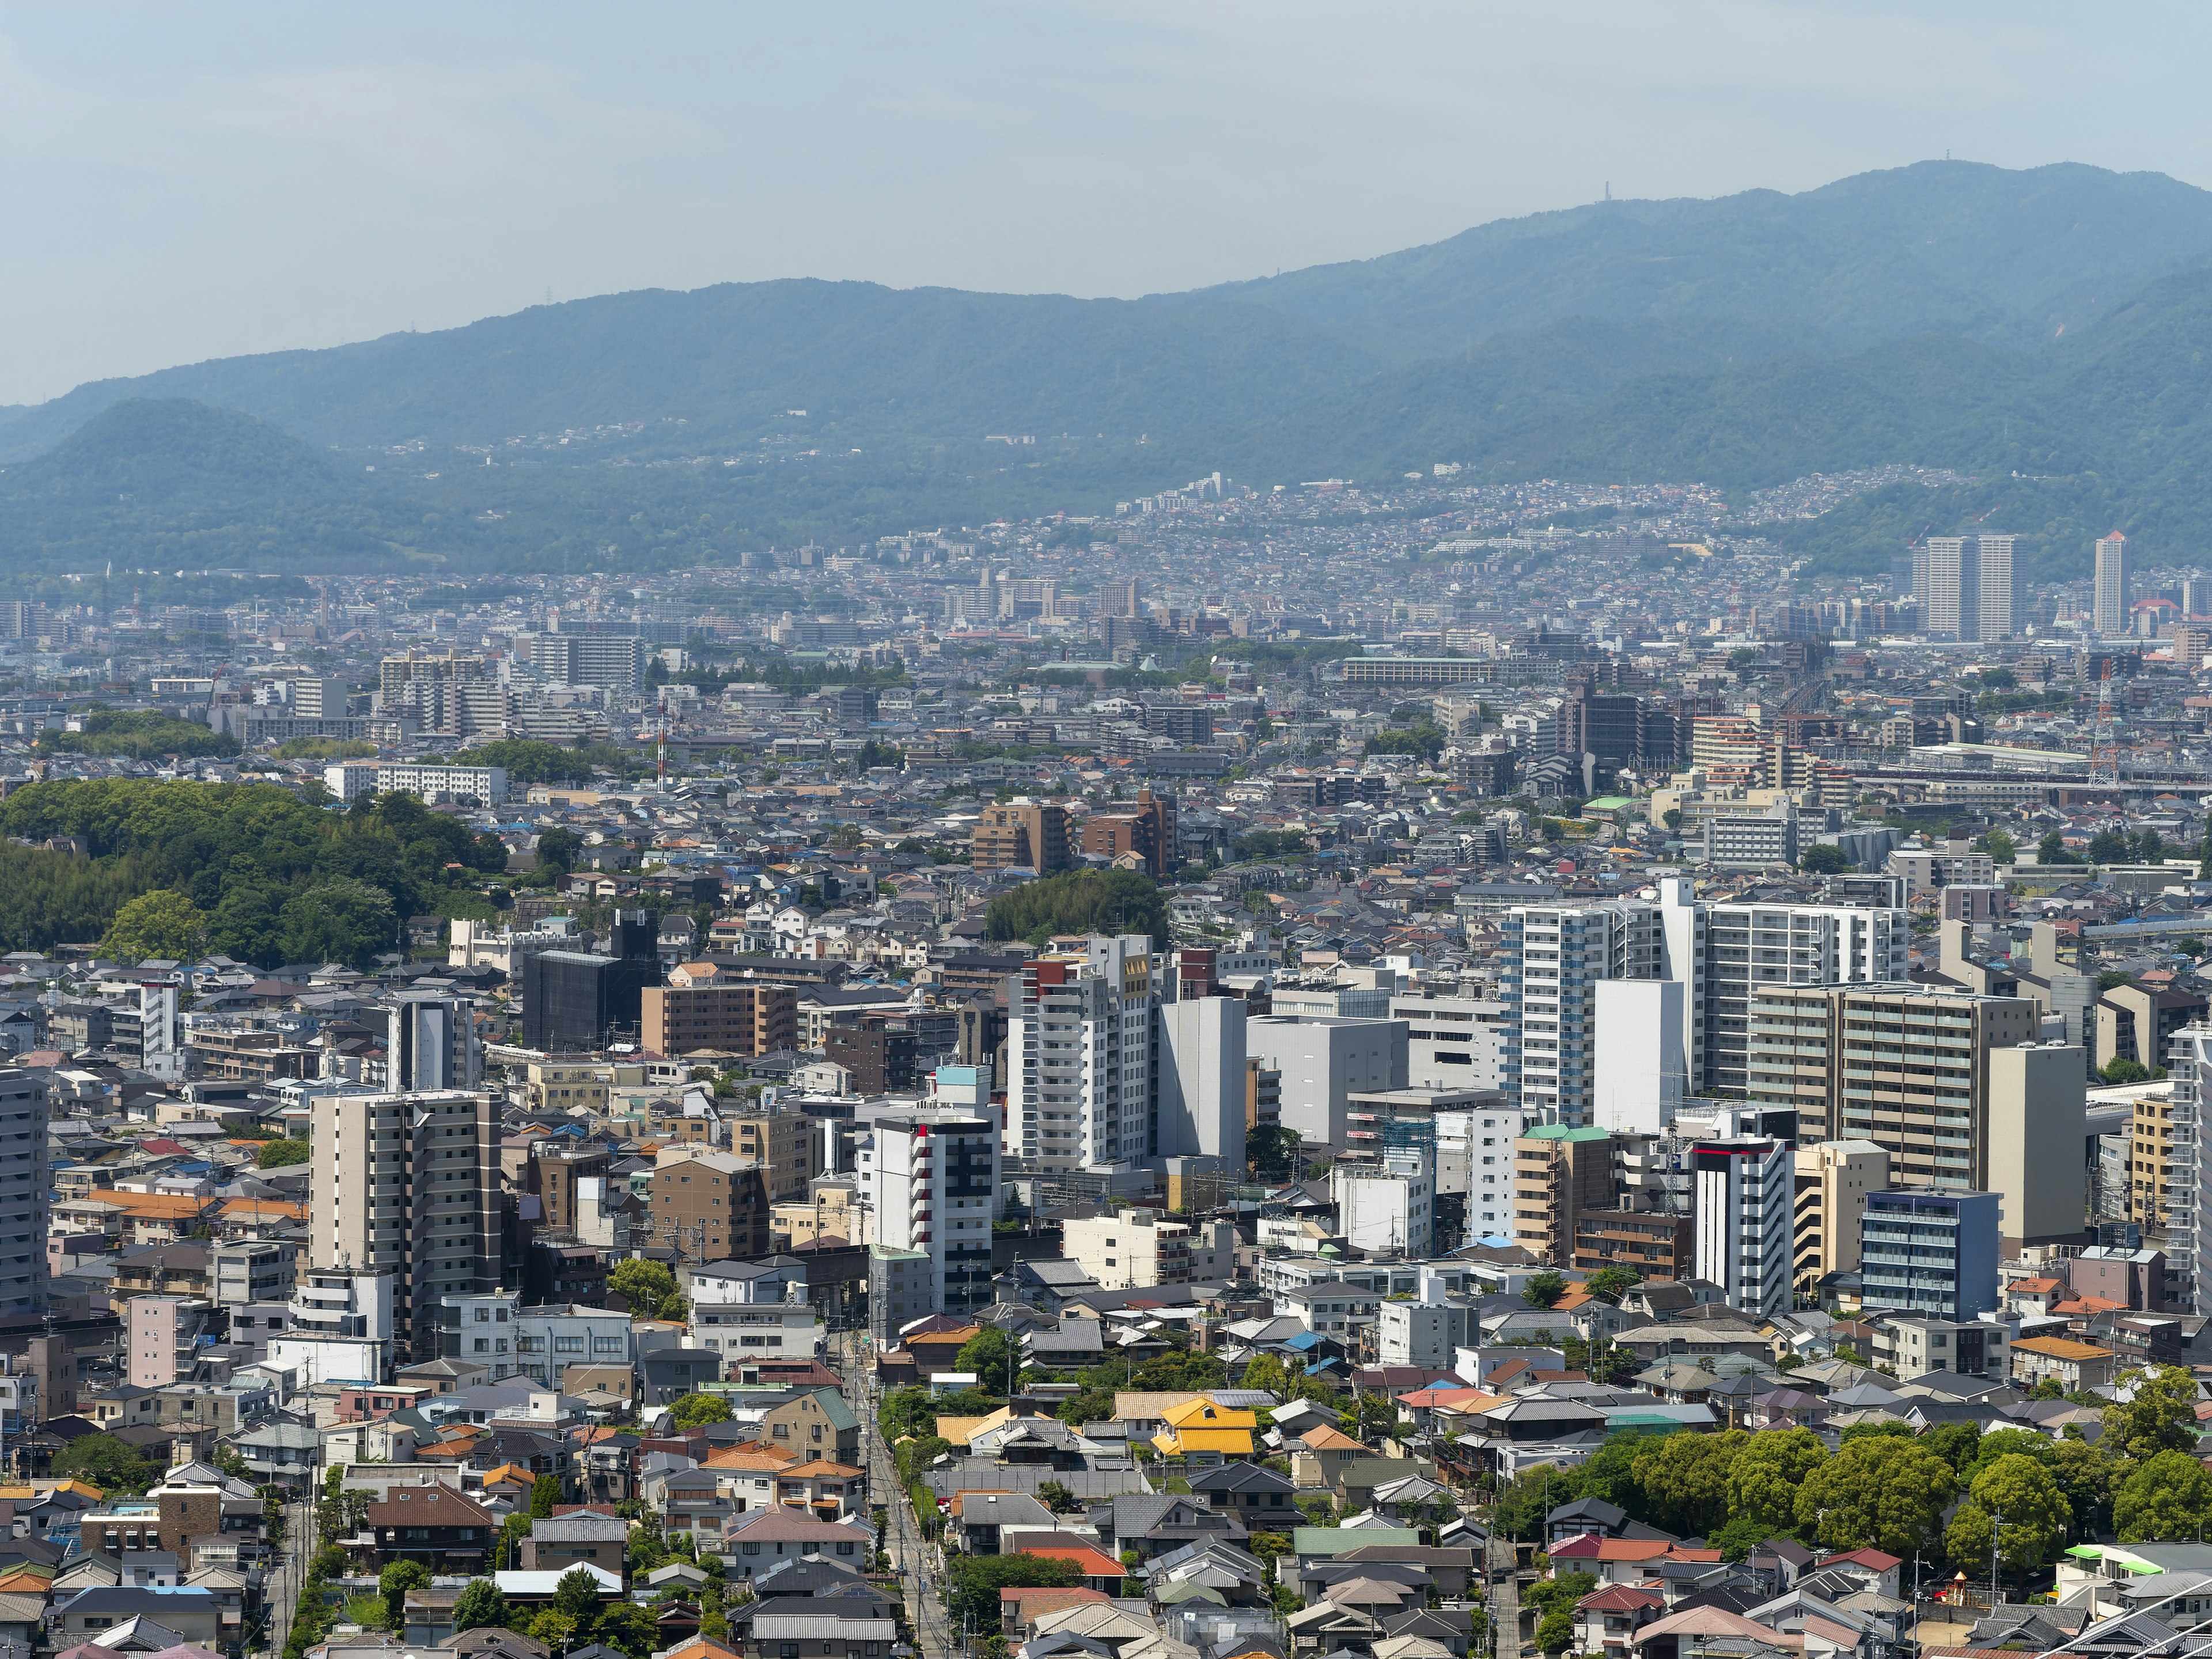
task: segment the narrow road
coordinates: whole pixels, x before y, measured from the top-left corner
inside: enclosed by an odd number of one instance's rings
[[[923,1659],[948,1659],[956,1649],[941,1592],[941,1557],[922,1534],[887,1444],[877,1426],[875,1392],[859,1346],[858,1333],[842,1333],[839,1337],[832,1364],[841,1376],[844,1397],[861,1423],[861,1439],[868,1470],[870,1502],[884,1505],[890,1516],[884,1545],[904,1587],[908,1622]]]
[[[266,1638],[262,1644],[271,1655],[283,1652],[303,1585],[307,1560],[312,1553],[313,1507],[305,1498],[288,1502],[284,1507],[286,1536],[264,1584],[264,1607],[262,1625]]]
[[[1493,1538],[1490,1541],[1489,1577],[1495,1599],[1493,1612],[1496,1647],[1495,1659],[1519,1659],[1523,1651],[1516,1551],[1510,1540]]]

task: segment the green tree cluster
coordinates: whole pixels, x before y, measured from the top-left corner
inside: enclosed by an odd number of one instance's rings
[[[11,950],[104,938],[118,921],[151,931],[116,939],[129,949],[171,945],[199,929],[206,949],[265,967],[294,961],[338,960],[360,967],[398,945],[401,919],[428,910],[436,894],[505,869],[505,846],[404,793],[363,798],[345,811],[329,811],[276,786],[101,780],[33,783],[0,802],[0,836],[36,842],[58,836],[82,836],[89,859],[0,842],[0,937]],[[132,900],[156,893],[175,895],[125,915]]]
[[[1158,884],[1135,871],[1088,869],[1060,873],[1032,881],[993,900],[986,912],[985,929],[991,941],[1023,939],[1041,946],[1054,934],[1144,933],[1164,941],[1169,933],[1164,894]]]
[[[198,757],[222,757],[238,754],[239,740],[198,721],[185,720],[155,711],[118,711],[96,708],[79,718],[80,731],[50,728],[40,734],[36,747],[42,755],[69,753],[144,761],[168,755]]]
[[[997,1629],[1001,1589],[1020,1588],[1073,1588],[1083,1583],[1078,1564],[1024,1552],[991,1556],[959,1555],[952,1558],[945,1574],[944,1600],[955,1629]]]

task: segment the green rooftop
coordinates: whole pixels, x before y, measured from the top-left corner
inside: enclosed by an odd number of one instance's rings
[[[1597,1127],[1571,1127],[1562,1125],[1538,1125],[1527,1129],[1522,1133],[1523,1139],[1552,1139],[1579,1143],[1609,1138],[1609,1132]]]

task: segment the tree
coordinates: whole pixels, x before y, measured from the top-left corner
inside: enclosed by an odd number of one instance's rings
[[[2150,1069],[2130,1058],[2117,1055],[2099,1069],[2099,1073],[2107,1084],[2120,1085],[2143,1081],[2150,1078]]]
[[[1614,1264],[1599,1269],[1587,1276],[1582,1288],[1593,1297],[1616,1305],[1626,1292],[1642,1281],[1642,1277],[1633,1267]]]
[[[1920,1437],[1922,1444],[1944,1459],[1964,1480],[1966,1468],[1977,1461],[1976,1454],[1981,1433],[1978,1424],[1969,1422],[1956,1422],[1936,1425]]]
[[[2131,842],[2124,831],[2109,827],[2094,835],[2087,848],[2088,860],[2094,865],[2108,865],[2125,862],[2130,860],[2133,848]]]
[[[665,1264],[647,1259],[632,1257],[620,1261],[608,1274],[608,1290],[623,1297],[632,1313],[647,1317],[669,1297],[678,1293],[673,1273]]]
[[[2074,1516],[2076,1541],[2093,1538],[2112,1530],[2112,1463],[2103,1449],[2079,1437],[2078,1425],[2070,1425],[2075,1437],[2051,1443],[2051,1467]]]
[[[1981,837],[1981,849],[1989,854],[1996,865],[2008,865],[2014,863],[2017,856],[2016,844],[2009,833],[2000,828],[1992,828]]]
[[[121,906],[99,947],[99,954],[133,965],[148,958],[194,960],[204,947],[209,926],[207,917],[184,892],[163,888],[143,894]]]
[[[1547,1654],[1560,1654],[1573,1644],[1575,1632],[1571,1613],[1565,1608],[1555,1608],[1543,1615],[1536,1633],[1535,1644],[1540,1651]]]
[[[1992,1541],[1992,1514],[2003,1518],[1994,1540],[2000,1565],[2023,1576],[2054,1559],[2064,1542],[2073,1519],[2071,1510],[2050,1471],[2040,1460],[2017,1453],[1997,1457],[1972,1483],[1967,1502],[1960,1507],[1944,1538],[1953,1561],[1961,1571],[1972,1571],[1974,1564],[1988,1564]]]
[[[1036,1491],[1036,1498],[1055,1514],[1074,1513],[1083,1506],[1070,1489],[1061,1482],[1049,1480],[1040,1483]]]
[[[2086,862],[2081,855],[2072,852],[2065,847],[2062,832],[2053,829],[2040,838],[2038,844],[2038,860],[2041,865],[2078,865]]]
[[[1302,1144],[1297,1130],[1279,1124],[1257,1126],[1247,1137],[1248,1158],[1255,1173],[1268,1180],[1286,1180],[1297,1170]]]
[[[994,1556],[958,1556],[948,1565],[945,1580],[945,1601],[957,1628],[994,1629],[1000,1614],[1000,1590],[1017,1588],[1072,1588],[1081,1584],[1081,1572],[1077,1564],[1024,1552]]]
[[[1932,1552],[1940,1541],[1942,1516],[1959,1489],[1956,1474],[1948,1462],[1911,1439],[1887,1434],[1845,1438],[1838,1454],[1812,1473],[1799,1490],[1796,1512],[1800,1527],[1817,1532],[1817,1542],[1839,1551],[1871,1546],[1903,1559],[1919,1551]]]
[[[1525,1283],[1521,1294],[1524,1303],[1532,1308],[1548,1309],[1555,1305],[1565,1294],[1567,1287],[1564,1277],[1558,1273],[1547,1271],[1534,1275]]]
[[[2149,1455],[2120,1486],[2113,1499],[2113,1522],[2116,1536],[2120,1542],[2197,1540],[2212,1521],[2212,1476],[2191,1453],[2167,1449]]]
[[[617,1601],[601,1607],[594,1632],[594,1639],[623,1652],[629,1659],[647,1659],[660,1647],[661,1637],[653,1614],[644,1607],[629,1601]]]
[[[420,1562],[400,1559],[385,1566],[379,1576],[378,1589],[385,1605],[387,1629],[404,1631],[404,1597],[408,1591],[427,1587],[432,1580],[428,1568]]]
[[[556,1582],[553,1595],[546,1604],[548,1611],[568,1620],[575,1640],[589,1640],[601,1610],[600,1589],[596,1577],[587,1569],[580,1565],[564,1571]]]
[[[2175,1366],[2132,1370],[2118,1379],[2121,1389],[2132,1390],[2131,1396],[2105,1407],[2102,1443],[2109,1454],[2142,1461],[2165,1451],[2193,1449],[2196,1445],[2196,1386],[2191,1373],[2185,1368]]]
[[[1799,869],[1805,873],[1825,875],[1844,873],[1850,868],[1850,860],[1839,847],[1831,843],[1815,842],[1803,850],[1799,861]]]
[[[456,1633],[476,1628],[506,1626],[511,1615],[508,1605],[492,1578],[479,1577],[471,1579],[457,1598],[453,1607],[453,1627]]]
[[[310,1162],[312,1147],[305,1141],[287,1138],[264,1141],[256,1152],[256,1166],[264,1170],[295,1166]]]
[[[1721,1550],[1723,1560],[1731,1563],[1740,1563],[1762,1546],[1778,1530],[1765,1525],[1756,1517],[1741,1514],[1734,1516],[1721,1528],[1707,1537],[1707,1546]]]
[[[986,1325],[957,1352],[955,1369],[977,1376],[979,1387],[988,1393],[994,1382],[1006,1382],[1010,1394],[1016,1351],[1005,1331],[994,1326]]]
[[[1680,1432],[1668,1435],[1652,1449],[1635,1458],[1634,1475],[1657,1524],[1685,1535],[1707,1534],[1723,1525],[1729,1516],[1729,1475],[1735,1461],[1753,1437],[1738,1429],[1717,1435]]]
[[[1257,1352],[1249,1360],[1241,1380],[1241,1386],[1247,1389],[1263,1391],[1281,1399],[1287,1387],[1288,1379],[1280,1358],[1270,1353]]]
[[[564,1653],[578,1641],[574,1619],[567,1614],[555,1611],[549,1605],[532,1617],[525,1633],[545,1645],[554,1653]]]
[[[537,1478],[532,1484],[530,1498],[530,1514],[533,1519],[551,1519],[556,1506],[562,1498],[562,1483],[556,1476],[544,1475]]]
[[[727,1401],[715,1395],[694,1393],[680,1397],[672,1407],[672,1417],[678,1428],[687,1429],[732,1420],[733,1412]]]
[[[322,881],[282,905],[276,915],[278,948],[288,960],[297,962],[336,961],[365,970],[377,954],[392,949],[397,941],[398,914],[392,895],[379,886],[348,877]]]
[[[102,1432],[79,1437],[53,1455],[50,1467],[54,1476],[79,1478],[106,1492],[137,1493],[145,1492],[161,1472],[130,1444],[111,1434]]]
[[[535,848],[537,863],[541,872],[566,873],[573,869],[583,846],[581,838],[571,830],[556,827],[541,832]]]
[[[1726,1496],[1728,1510],[1734,1518],[1755,1523],[1764,1536],[1794,1529],[1797,1490],[1828,1460],[1829,1453],[1819,1437],[1806,1428],[1755,1434],[1730,1464]]]

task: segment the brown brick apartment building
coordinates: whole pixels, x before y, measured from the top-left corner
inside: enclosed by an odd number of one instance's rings
[[[746,980],[716,980],[696,985],[647,987],[641,995],[641,1042],[647,1050],[672,1057],[705,1049],[751,1057],[797,1046],[797,992],[793,987]]]

